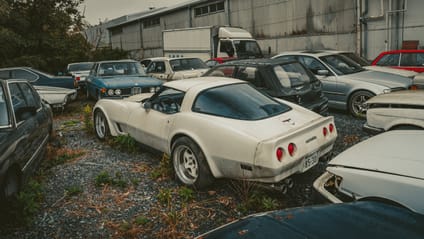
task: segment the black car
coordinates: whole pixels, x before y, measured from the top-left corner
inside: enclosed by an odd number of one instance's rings
[[[52,128],[52,113],[50,107],[41,101],[40,97],[33,87],[27,81],[19,80],[0,80],[0,200],[8,199],[17,194],[20,188],[26,180],[34,171],[43,157]]]
[[[13,67],[9,68],[0,68],[0,79],[24,79],[28,81],[33,85],[44,86],[49,86],[66,88],[73,89],[77,87],[77,85],[72,76],[54,76],[44,72],[28,67]]]
[[[286,238],[295,239],[307,238],[320,239],[337,239],[341,238],[348,239],[371,238],[375,239],[424,238],[424,215],[412,211],[406,208],[395,205],[387,202],[369,201],[361,201],[349,203],[320,205],[295,208],[262,213],[251,215],[223,226],[201,235],[195,238],[202,239],[237,239],[241,238],[250,239]]]
[[[328,99],[323,95],[321,82],[307,69],[300,63],[296,61],[290,61],[274,59],[251,59],[247,60],[237,60],[231,61],[215,66],[202,76],[222,76],[235,78],[248,81],[261,91],[275,97],[290,101],[323,115],[326,115],[328,110]]]

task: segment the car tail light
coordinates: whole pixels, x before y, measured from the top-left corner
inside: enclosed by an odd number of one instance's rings
[[[106,94],[107,89],[105,88],[101,88],[100,92],[104,94],[105,92]]]
[[[288,146],[288,151],[290,156],[293,156],[296,151],[296,145],[294,143],[290,143]]]
[[[329,125],[329,132],[332,133],[333,133],[334,129],[334,126],[331,122]]]
[[[283,157],[283,149],[282,148],[278,148],[276,151],[276,155],[279,162],[280,160],[280,163]]]
[[[417,85],[412,85],[408,88],[411,90],[417,90],[418,89]]]
[[[81,80],[80,76],[76,76],[75,79],[76,81],[80,81]]]
[[[326,137],[328,133],[328,131],[326,127],[323,127],[323,136]]]

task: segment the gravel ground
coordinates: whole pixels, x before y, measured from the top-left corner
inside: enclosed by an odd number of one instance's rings
[[[25,226],[2,226],[0,233],[2,238],[190,238],[225,223],[252,212],[251,210],[240,210],[241,201],[238,184],[228,180],[218,180],[209,190],[183,194],[184,188],[172,178],[163,177],[155,178],[151,176],[153,171],[161,167],[160,162],[163,156],[160,152],[142,147],[134,153],[126,152],[96,139],[94,135],[87,133],[84,129],[83,118],[77,109],[75,113],[65,113],[55,117],[56,136],[50,145],[51,151],[77,152],[80,156],[44,170],[42,174],[43,198],[40,209],[31,222]],[[325,161],[304,174],[295,176],[296,186],[284,197],[274,191],[269,193],[270,197],[278,201],[281,208],[323,203],[322,199],[317,196],[312,187],[313,180],[325,170]],[[334,150],[335,155],[367,137],[361,128],[365,121],[352,118],[343,112],[333,111],[329,114],[334,116],[338,135]],[[115,183],[96,185],[99,175],[112,178]],[[82,108],[82,103],[76,102],[76,108]],[[186,195],[194,196],[187,200]]]

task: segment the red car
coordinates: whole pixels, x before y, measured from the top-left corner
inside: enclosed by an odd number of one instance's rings
[[[238,58],[232,57],[218,57],[216,58],[212,58],[206,61],[205,62],[207,66],[212,67],[223,63],[229,61],[237,59]]]
[[[413,71],[418,72],[424,72],[424,50],[393,50],[391,51],[386,51],[379,54],[371,64],[371,65],[384,66],[401,69]]]

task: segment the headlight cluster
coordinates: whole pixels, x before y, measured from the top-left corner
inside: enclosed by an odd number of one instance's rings
[[[121,93],[121,89],[109,89],[107,92],[108,96],[112,96],[117,95],[115,96],[120,96],[122,92]]]
[[[150,93],[155,93],[160,90],[160,89],[159,85],[158,87],[150,87]]]

